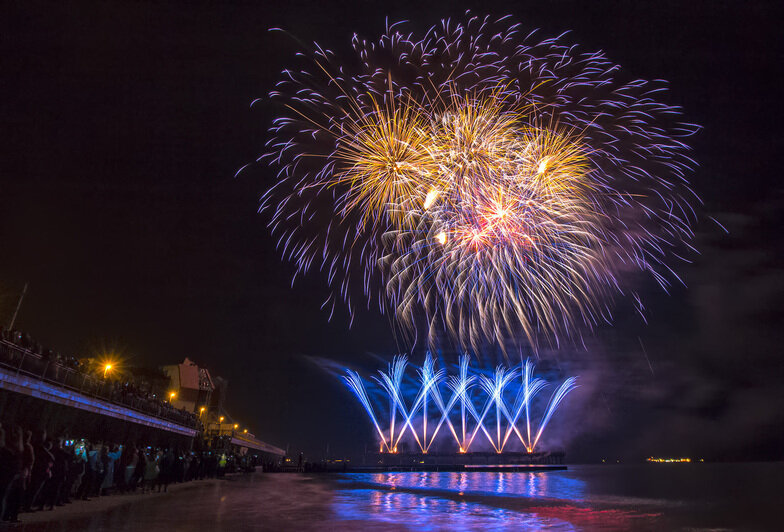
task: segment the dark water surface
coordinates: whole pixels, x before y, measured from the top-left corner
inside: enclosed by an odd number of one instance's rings
[[[21,530],[41,531],[108,530],[116,531],[281,530],[710,530],[782,530],[779,516],[784,507],[784,463],[766,464],[670,464],[571,466],[568,471],[529,473],[362,473],[338,475],[255,474],[211,484],[193,485],[163,497],[136,496],[121,506],[46,523],[24,525]]]

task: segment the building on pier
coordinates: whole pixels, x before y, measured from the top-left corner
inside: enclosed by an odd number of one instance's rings
[[[225,406],[225,401],[228,382],[225,378],[212,374],[186,357],[181,364],[162,366],[162,370],[171,380],[172,405],[198,415],[203,427],[204,444],[211,449],[228,451],[243,455],[247,453],[262,453],[281,457],[286,451],[258,439],[229,414]]]
[[[189,412],[200,413],[202,407],[208,407],[212,394],[215,389],[212,377],[208,369],[202,368],[186,357],[181,364],[161,366],[162,371],[170,380],[170,387],[174,394],[172,403],[175,407],[184,409]]]

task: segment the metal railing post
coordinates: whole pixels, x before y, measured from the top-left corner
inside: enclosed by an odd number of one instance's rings
[[[23,350],[22,352],[22,356],[20,360],[19,364],[17,368],[17,376],[18,376],[20,372],[24,361],[26,356],[26,354]]]

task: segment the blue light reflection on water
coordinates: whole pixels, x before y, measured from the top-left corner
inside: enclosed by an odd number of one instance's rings
[[[569,523],[554,517],[539,516],[534,513],[512,511],[480,504],[439,498],[427,495],[390,491],[382,491],[371,489],[339,490],[333,504],[333,509],[340,519],[346,521],[371,521],[383,525],[424,531],[435,530],[497,530],[503,528],[518,530],[540,530],[571,531],[576,529]]]
[[[359,514],[375,529],[512,529],[601,530],[605,531],[707,529],[746,530],[781,530],[781,502],[784,496],[781,480],[784,476],[784,463],[738,464],[701,464],[665,466],[638,464],[613,466],[591,465],[570,467],[568,471],[499,473],[491,472],[450,473],[442,472],[374,473],[343,474],[332,479],[338,502],[336,519],[357,519]]]
[[[403,488],[419,490],[447,491],[462,494],[497,495],[535,498],[560,499],[581,503],[585,498],[585,482],[557,472],[523,473],[519,472],[502,473],[494,472],[461,472],[443,473],[421,472],[400,472],[398,473],[357,473],[346,475],[343,482],[357,482],[373,484],[390,488]]]
[[[445,529],[464,530],[505,528],[519,530],[574,530],[573,525],[556,515],[544,515],[536,512],[498,507],[492,504],[460,500],[461,497],[470,496],[490,499],[497,497],[537,500],[566,499],[572,502],[581,502],[584,497],[584,481],[553,473],[455,472],[450,473],[416,472],[358,473],[344,475],[338,482],[347,488],[338,490],[333,509],[341,520],[367,520],[386,525],[394,524],[417,530],[441,530]]]

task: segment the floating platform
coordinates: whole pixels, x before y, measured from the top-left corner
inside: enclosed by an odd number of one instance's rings
[[[567,465],[525,464],[479,464],[475,465],[467,464],[446,464],[442,465],[424,464],[414,464],[406,466],[399,465],[379,466],[368,466],[350,467],[344,470],[346,472],[362,473],[409,472],[466,472],[470,473],[489,472],[539,472],[567,470]]]
[[[517,471],[541,471],[562,470],[566,469],[563,452],[555,452],[545,451],[536,453],[518,452],[508,452],[498,453],[492,452],[444,453],[375,453],[366,455],[365,465],[352,467],[353,471],[447,471],[451,472],[488,471],[510,472]]]

